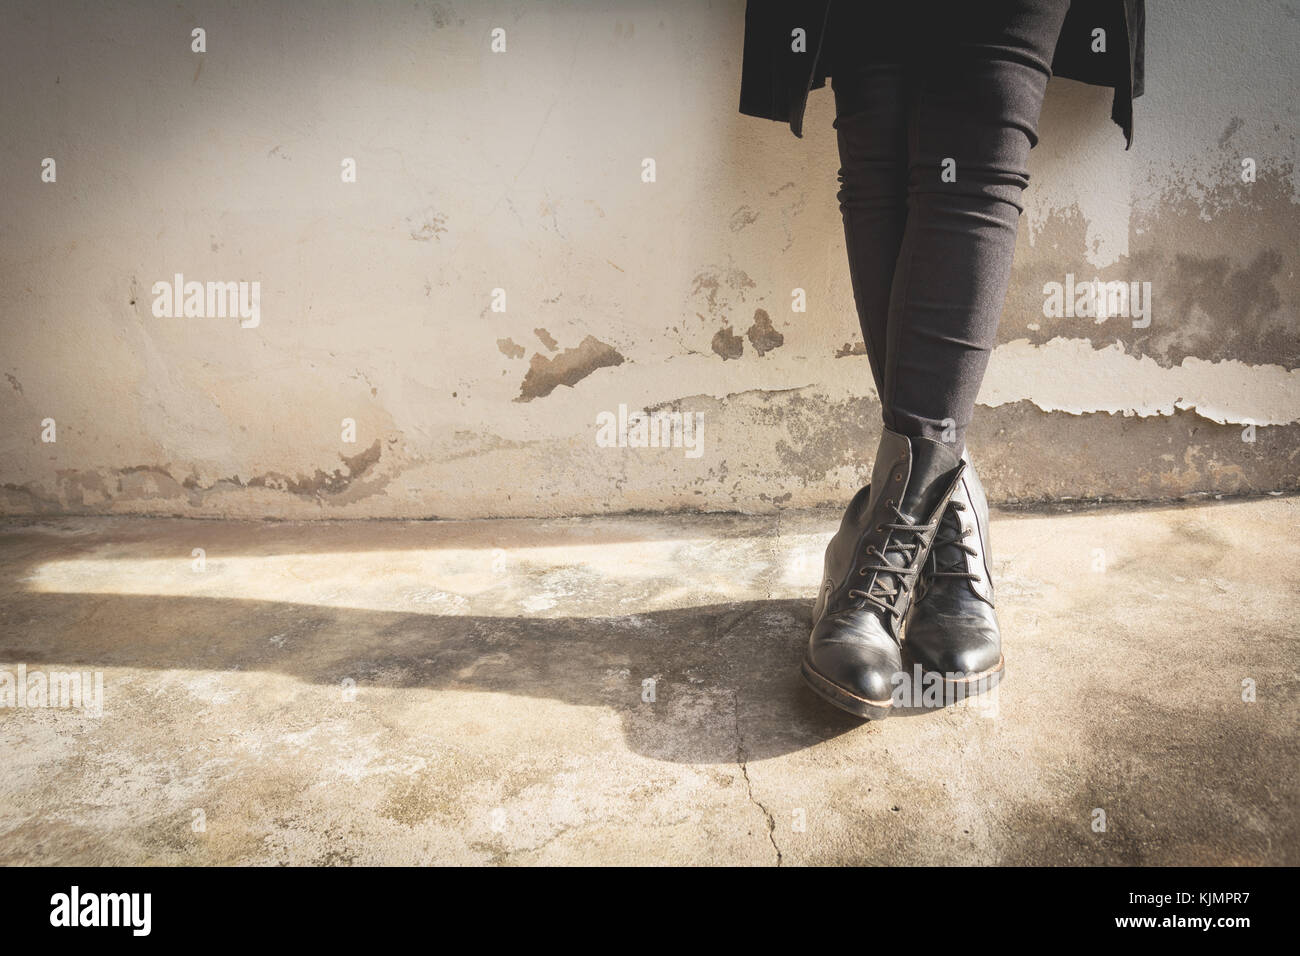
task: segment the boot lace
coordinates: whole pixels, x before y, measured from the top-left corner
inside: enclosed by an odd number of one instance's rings
[[[879,558],[879,563],[862,565],[857,574],[864,576],[872,572],[877,572],[868,590],[851,589],[847,592],[849,597],[861,600],[895,617],[899,616],[897,601],[913,588],[915,576],[920,569],[917,559],[924,544],[923,536],[936,528],[935,523],[915,524],[902,513],[894,500],[885,502],[898,520],[877,525],[877,531],[889,530],[885,547],[879,550],[873,545],[867,547],[865,556]],[[897,555],[903,560],[901,564],[890,563],[888,556],[892,554]]]
[[[978,581],[982,577],[978,574],[968,571],[963,553],[970,556],[978,556],[977,550],[965,542],[965,538],[971,533],[971,529],[961,530],[961,524],[954,515],[950,522],[946,513],[935,536],[931,552],[933,559],[932,577],[957,578]],[[961,502],[949,502],[949,508],[959,511],[964,511],[966,506]]]

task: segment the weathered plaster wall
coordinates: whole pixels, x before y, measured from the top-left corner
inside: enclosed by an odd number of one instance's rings
[[[523,515],[676,508],[761,510],[842,502],[868,472],[880,420],[854,317],[835,194],[836,159],[829,91],[814,93],[802,142],[780,126],[736,113],[743,2],[48,3],[29,0],[0,9],[1,124],[0,317],[4,329],[0,501],[3,512],[135,512],[300,517]],[[970,441],[995,500],[1254,492],[1300,488],[1300,347],[1296,130],[1300,20],[1292,2],[1149,2],[1147,93],[1138,103],[1135,147],[1129,153],[1109,116],[1109,92],[1058,79],[1049,86],[1007,310]],[[260,281],[260,325],[242,329],[237,318],[155,318],[152,285],[178,272],[195,281]],[[599,447],[596,416],[623,406],[703,413],[702,451]],[[1044,317],[1044,283],[1089,279],[1152,283],[1152,320]],[[506,29],[506,53],[489,52],[492,28]],[[43,158],[57,160],[57,182],[40,181]],[[190,51],[193,28],[206,29],[207,52]],[[341,182],[343,158],[356,159],[357,182]],[[793,288],[807,290],[807,312],[791,311]],[[356,442],[341,441],[342,419],[356,420]],[[1256,162],[1257,182],[1240,181],[1245,157]],[[656,182],[641,182],[644,158],[656,160]],[[492,311],[493,289],[505,289],[506,312]],[[57,441],[42,442],[43,420],[55,420]]]

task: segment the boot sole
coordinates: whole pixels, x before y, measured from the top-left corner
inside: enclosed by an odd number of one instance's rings
[[[827,679],[813,668],[809,660],[805,657],[801,665],[800,673],[805,682],[818,696],[842,710],[862,718],[873,720],[888,716],[892,708],[892,698],[882,702],[874,701],[859,697]]]
[[[967,676],[958,680],[954,680],[942,675],[946,672],[934,671],[923,666],[922,674],[937,674],[946,686],[955,687],[985,681],[987,685],[985,689],[989,691],[999,684],[1004,672],[1005,656],[1000,656],[998,663],[992,668],[980,673]]]

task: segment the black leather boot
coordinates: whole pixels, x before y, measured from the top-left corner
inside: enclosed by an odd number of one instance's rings
[[[889,713],[897,673],[903,671],[899,643],[915,583],[927,557],[942,513],[960,480],[963,463],[949,447],[928,439],[907,437],[885,429],[882,435],[870,483],[854,497],[827,549],[822,584],[814,610],[813,628],[800,672],[812,689],[831,703],[863,718],[883,717]]]
[[[1002,676],[1004,664],[991,579],[987,499],[968,455],[963,454],[964,469],[957,488],[944,511],[907,620],[904,646],[907,656],[928,672],[943,676],[946,701],[992,688]]]

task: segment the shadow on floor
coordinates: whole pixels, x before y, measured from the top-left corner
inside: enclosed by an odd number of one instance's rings
[[[113,668],[280,672],[312,684],[342,687],[351,679],[361,695],[374,688],[456,689],[553,699],[576,705],[608,707],[620,715],[628,748],[647,757],[691,763],[730,763],[742,759],[762,759],[807,747],[861,726],[862,722],[825,704],[805,688],[796,672],[808,632],[808,601],[768,600],[666,610],[624,616],[539,618],[426,615],[232,599],[31,593],[11,596],[5,603],[0,659],[25,662],[29,669],[90,671]],[[654,680],[654,702],[642,700],[646,679]],[[106,710],[112,711],[111,683],[106,693]]]

